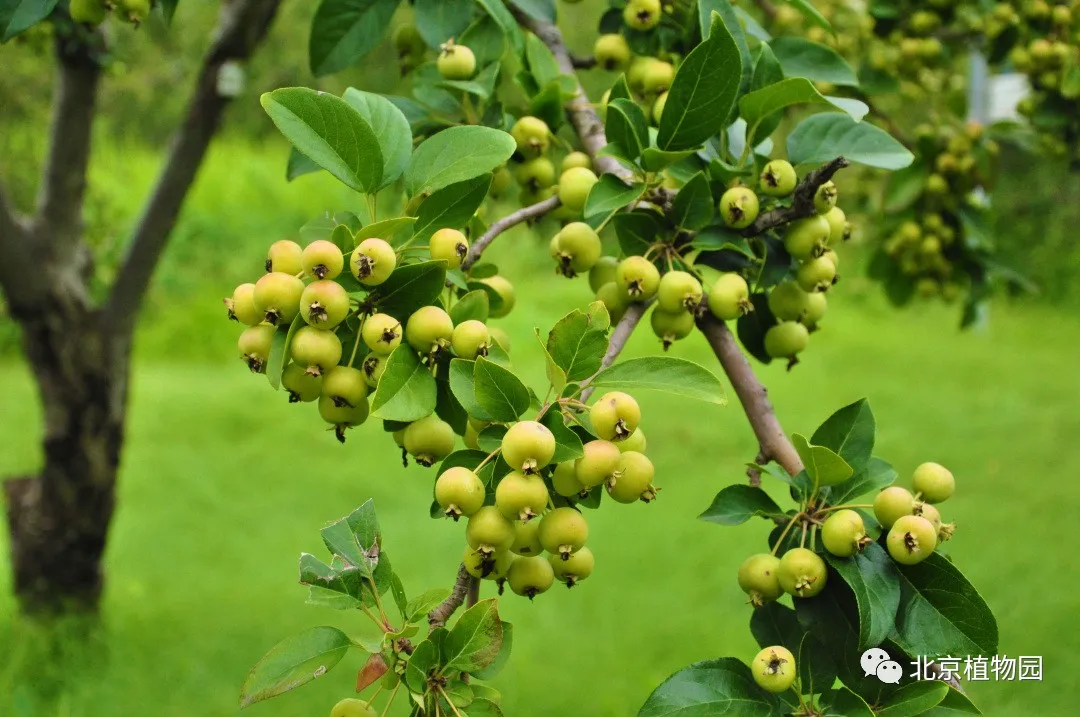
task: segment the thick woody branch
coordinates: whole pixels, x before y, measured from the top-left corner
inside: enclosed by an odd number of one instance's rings
[[[759,462],[775,461],[793,477],[804,469],[803,463],[779,423],[765,387],[758,379],[725,323],[715,318],[712,313],[705,311],[697,320],[697,324],[714,352],[738,397],[760,446]]]
[[[849,166],[850,162],[843,157],[838,157],[809,172],[797,186],[792,196],[792,204],[788,207],[782,207],[763,213],[748,227],[742,231],[742,235],[748,237],[757,236],[769,230],[783,225],[795,220],[809,217],[815,214],[814,197],[820,187],[829,181],[841,169]]]
[[[35,281],[32,247],[30,243],[27,222],[17,214],[7,201],[4,189],[0,185],[0,287],[9,302],[14,307],[31,303],[43,282]]]
[[[463,562],[459,567],[455,583],[449,596],[441,603],[428,613],[428,621],[431,628],[444,626],[454,612],[464,604],[472,592],[478,588],[479,581],[472,577],[467,571]]]
[[[231,98],[218,90],[219,75],[225,64],[246,61],[265,37],[281,0],[234,0],[223,5],[214,41],[206,55],[183,121],[173,138],[163,170],[138,222],[132,241],[108,300],[106,308],[110,319],[117,327],[126,328],[132,324],[155,268],[212,138],[218,129],[225,109]]]
[[[517,225],[540,217],[557,208],[561,204],[557,195],[522,208],[494,222],[483,235],[473,242],[465,259],[462,263],[462,269],[467,270],[478,261],[484,250],[501,234]]]

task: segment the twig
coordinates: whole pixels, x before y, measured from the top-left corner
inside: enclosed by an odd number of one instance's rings
[[[804,469],[801,459],[781,427],[765,388],[758,379],[725,323],[715,318],[711,312],[704,312],[697,320],[697,324],[714,352],[738,397],[760,446],[759,463],[774,460],[793,477]]]
[[[744,237],[752,237],[795,220],[812,216],[815,212],[813,199],[818,189],[832,178],[836,172],[850,164],[844,157],[838,157],[807,174],[794,190],[791,206],[777,208],[762,214],[748,227],[741,232]]]
[[[458,608],[465,602],[474,580],[462,563],[459,568],[454,585],[449,596],[441,603],[428,613],[429,626],[433,629],[444,625]]]
[[[462,269],[467,270],[478,261],[483,251],[502,233],[521,223],[540,217],[557,208],[561,204],[557,195],[522,208],[494,222],[483,235],[473,242],[465,259],[462,263]]]
[[[609,341],[609,345],[601,364],[601,370],[611,366],[625,346],[629,338],[649,307],[651,302],[644,302],[631,304],[613,330]],[[585,403],[593,391],[593,387],[588,386],[581,393],[580,400]]]
[[[227,63],[247,60],[265,37],[281,0],[235,0],[223,5],[214,43],[208,50],[184,119],[174,137],[160,177],[137,225],[132,242],[106,304],[107,315],[116,327],[126,328],[131,324],[186,197],[231,97],[220,94],[218,84],[220,71]]]

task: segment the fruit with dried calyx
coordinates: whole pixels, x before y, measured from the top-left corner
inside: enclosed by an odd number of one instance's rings
[[[788,649],[782,646],[772,646],[761,650],[755,657],[751,664],[751,671],[756,684],[763,689],[771,693],[778,694],[788,691],[794,683],[797,676],[797,671],[794,657]]]
[[[322,375],[328,372],[340,362],[342,355],[342,347],[340,339],[332,332],[319,330],[310,326],[303,326],[295,332],[289,346],[289,354],[294,362],[305,367],[307,372],[316,376]]]
[[[873,502],[873,510],[877,521],[884,528],[888,529],[901,517],[914,514],[915,500],[911,492],[901,486],[891,486],[882,490],[875,498]]]
[[[436,306],[424,306],[414,312],[409,318],[405,327],[405,338],[408,344],[417,351],[424,355],[431,355],[450,347],[454,328],[452,320],[446,311]]]
[[[658,306],[653,309],[650,319],[650,324],[653,331],[660,340],[665,351],[675,342],[683,339],[690,335],[695,326],[695,319],[693,314],[685,309],[680,309],[674,312],[667,311]]]
[[[335,366],[322,377],[321,391],[322,395],[327,396],[337,407],[354,407],[365,401],[369,394],[370,388],[363,371],[349,366]]]
[[[553,555],[557,555],[564,560],[584,546],[588,536],[588,525],[581,513],[571,507],[559,507],[542,516],[539,528],[539,539],[544,549]]]
[[[556,555],[550,555],[548,559],[553,569],[555,578],[571,588],[591,575],[595,566],[595,558],[591,550],[587,547],[583,547],[564,560]]]
[[[515,554],[525,556],[538,555],[544,551],[539,539],[539,521],[535,520],[514,522],[515,538],[509,550]]]
[[[658,268],[648,260],[641,256],[630,256],[623,260],[616,269],[616,283],[628,298],[632,301],[646,301],[654,296],[658,289],[661,277]]]
[[[446,261],[449,269],[455,269],[460,268],[469,251],[469,242],[463,233],[457,229],[443,228],[435,232],[429,241],[429,250],[433,260]]]
[[[805,218],[794,220],[787,225],[784,232],[784,246],[788,253],[797,260],[804,261],[812,258],[823,252],[829,240],[831,233],[831,228],[827,219],[820,214]]]
[[[586,490],[590,489],[607,481],[617,468],[621,454],[616,444],[606,440],[594,440],[583,444],[583,455],[574,462],[574,473],[577,484]]]
[[[916,565],[930,556],[937,546],[937,530],[931,522],[924,517],[913,515],[906,515],[898,518],[889,530],[886,540],[886,546],[890,555],[895,561],[904,565]]]
[[[545,121],[533,116],[525,116],[518,119],[512,127],[510,133],[516,143],[518,152],[523,156],[527,158],[537,157],[547,151],[550,145],[550,130]]]
[[[474,52],[468,47],[456,44],[451,40],[441,46],[439,55],[436,61],[436,66],[439,73],[444,79],[455,81],[471,80],[476,71],[477,62]]]
[[[446,470],[437,478],[434,491],[435,500],[443,509],[446,516],[456,520],[463,516],[467,517],[476,513],[483,505],[485,498],[485,487],[482,481],[473,471],[461,466],[455,466]]]
[[[760,208],[758,197],[752,189],[744,186],[737,186],[725,191],[719,202],[721,217],[727,226],[736,229],[743,229],[749,227],[757,218]]]
[[[454,327],[451,337],[451,346],[455,355],[468,360],[474,359],[478,356],[488,356],[491,340],[489,329],[482,321],[471,319],[462,322]]]
[[[640,408],[633,397],[623,392],[615,391],[604,394],[593,405],[590,410],[590,419],[596,435],[602,439],[612,441],[619,441],[628,437],[636,430],[641,418]]]
[[[279,272],[295,276],[303,271],[303,263],[302,259],[303,251],[299,244],[290,240],[281,240],[274,243],[269,247],[265,264],[266,273]]]
[[[245,329],[241,334],[238,340],[238,348],[241,359],[245,361],[251,371],[255,373],[264,373],[268,362],[275,332],[275,328],[267,324],[260,324]]]
[[[749,597],[749,603],[755,607],[759,607],[766,603],[777,600],[784,592],[780,584],[778,575],[780,559],[768,553],[763,553],[750,556],[743,562],[738,571],[738,583],[740,587]]]
[[[715,317],[724,321],[734,320],[752,311],[754,307],[750,299],[749,287],[745,279],[737,273],[729,272],[721,275],[714,284],[708,296],[708,307]]]
[[[330,330],[339,325],[348,315],[350,307],[350,298],[346,290],[337,282],[330,280],[317,280],[307,285],[304,289],[300,299],[300,312],[302,317],[307,324],[318,329]]]
[[[300,303],[305,287],[302,281],[295,276],[281,272],[273,272],[263,275],[255,284],[252,297],[257,312],[263,316],[263,320],[272,325],[290,324],[300,310]]]
[[[759,190],[764,194],[774,197],[786,197],[793,192],[797,184],[797,177],[795,169],[789,161],[781,159],[772,160],[766,164],[759,178]]]
[[[651,30],[659,24],[662,12],[661,0],[630,0],[623,10],[623,18],[626,25],[634,30],[643,31]]]
[[[530,521],[541,514],[548,504],[549,498],[547,487],[542,478],[536,475],[529,475],[515,470],[503,476],[495,490],[495,505],[506,518],[517,521]]]
[[[377,313],[368,317],[365,321],[361,331],[362,338],[370,350],[376,354],[387,356],[395,350],[401,343],[403,332],[400,321],[387,314]]]
[[[553,253],[558,263],[559,272],[566,276],[571,277],[590,270],[600,258],[602,251],[602,245],[599,235],[589,225],[582,222],[570,222],[554,236],[552,244]]]
[[[794,548],[789,550],[781,557],[777,572],[779,582],[784,591],[799,598],[808,598],[817,595],[824,589],[827,579],[827,571],[826,566],[822,558],[812,551],[804,548]]]
[[[333,242],[325,240],[316,240],[303,249],[301,256],[301,262],[304,273],[318,280],[331,280],[340,275],[344,267],[344,257],[340,249]]]
[[[601,67],[609,71],[622,70],[628,66],[631,58],[631,50],[625,38],[621,34],[611,33],[599,36],[594,43],[594,56]]]
[[[336,703],[330,711],[330,717],[378,717],[378,713],[367,701],[356,698],[345,698]]]
[[[413,456],[420,465],[428,467],[442,460],[452,452],[454,447],[455,437],[451,426],[433,414],[413,422],[405,428],[404,439],[404,447],[409,454]]]
[[[507,572],[506,580],[511,590],[516,594],[527,597],[531,600],[537,595],[545,592],[554,584],[555,575],[551,564],[546,558],[538,556],[520,557],[512,562]]]
[[[288,393],[290,403],[309,402],[316,400],[321,394],[322,377],[312,375],[306,371],[304,367],[291,362],[284,370],[281,377],[281,385]]]
[[[587,198],[593,187],[599,181],[597,176],[590,169],[581,167],[572,167],[563,171],[558,182],[558,195],[561,203],[575,213],[579,213],[584,209]]]
[[[821,530],[821,536],[822,544],[828,552],[839,557],[852,557],[868,545],[872,540],[866,533],[864,522],[861,515],[852,509],[842,509],[832,513],[825,521]]]
[[[606,481],[606,488],[610,497],[620,503],[630,504],[639,500],[648,503],[655,499],[657,489],[653,486],[652,481],[655,475],[655,469],[650,459],[643,454],[635,451],[622,452],[616,469]]]
[[[913,475],[913,487],[916,493],[920,494],[921,499],[929,503],[940,503],[952,496],[955,490],[955,479],[951,471],[938,463],[927,462],[918,466]]]
[[[793,321],[784,321],[767,329],[764,339],[764,346],[767,354],[773,358],[784,358],[794,363],[795,357],[805,349],[809,342],[809,332],[803,324]]]
[[[515,533],[513,524],[494,506],[483,506],[469,518],[466,528],[466,540],[469,546],[482,554],[490,556],[498,552],[508,551],[514,541]]]
[[[256,326],[264,320],[264,313],[257,310],[254,300],[255,283],[245,283],[236,287],[231,297],[224,300],[228,313],[229,318],[247,326]]]
[[[353,251],[350,257],[350,269],[354,277],[362,284],[366,286],[377,286],[385,282],[393,272],[396,266],[397,258],[393,248],[388,242],[378,238],[369,238],[363,240]]]
[[[657,293],[657,305],[665,311],[674,312],[685,310],[694,311],[701,302],[703,294],[701,285],[697,278],[685,271],[669,271],[662,276],[659,283]]]
[[[519,421],[510,427],[502,439],[501,447],[503,460],[514,470],[533,475],[549,464],[555,452],[556,444],[554,436],[547,427],[537,421]]]

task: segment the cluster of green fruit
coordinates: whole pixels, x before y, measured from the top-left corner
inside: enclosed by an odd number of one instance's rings
[[[445,468],[435,480],[434,498],[446,516],[456,520],[466,517],[464,566],[473,577],[497,581],[500,593],[506,583],[513,593],[531,598],[548,590],[558,580],[571,587],[592,575],[595,559],[587,544],[589,524],[573,502],[587,497],[592,490],[601,487],[618,503],[649,502],[656,497],[653,465],[645,453],[646,439],[639,425],[641,414],[637,401],[624,392],[610,392],[600,397],[588,411],[595,438],[583,445],[583,455],[575,460],[553,463],[557,442],[551,430],[536,420],[517,421],[508,427],[497,450],[473,470],[459,465]],[[485,464],[496,457],[510,469],[489,491],[478,474]],[[488,424],[469,418],[472,430],[483,430]]]
[[[149,14],[151,10],[151,0],[95,0],[71,0],[68,10],[72,20],[77,23],[95,26],[105,22],[113,11],[125,21],[135,25],[140,24]]]
[[[344,440],[345,430],[363,423],[369,414],[368,393],[377,388],[389,356],[404,341],[429,364],[452,351],[455,356],[470,359],[486,355],[494,340],[505,349],[509,344],[504,332],[475,319],[454,324],[447,312],[438,306],[424,306],[405,318],[369,311],[360,292],[350,292],[342,282],[347,276],[362,289],[377,287],[389,279],[398,263],[398,253],[387,241],[375,237],[363,239],[348,256],[334,243],[319,239],[303,247],[289,239],[275,242],[269,249],[265,265],[266,273],[254,283],[241,284],[225,302],[230,317],[246,326],[238,341],[239,355],[253,372],[266,373],[277,335],[288,335],[281,380],[291,402],[317,402],[320,416],[335,428],[339,440]],[[452,451],[454,436],[448,425],[433,416],[413,423],[394,436],[417,461],[429,465]],[[432,258],[457,269],[468,252],[469,242],[462,232],[447,228],[434,233],[427,248]],[[492,317],[504,316],[514,306],[513,286],[499,275],[480,280],[502,299]],[[351,352],[347,352],[340,337],[355,333]],[[366,353],[358,369],[354,366],[362,344]]]
[[[580,218],[587,198],[598,178],[593,171],[590,157],[584,152],[570,151],[561,158],[558,174],[552,156],[552,132],[545,121],[535,116],[527,115],[517,119],[509,132],[517,144],[512,170],[502,167],[493,177],[493,189],[496,196],[503,191],[511,176],[520,186],[519,203],[525,206],[545,200],[557,194],[562,205],[552,214],[556,219],[565,220]],[[568,260],[561,268],[567,276],[575,276],[575,269]]]
[[[912,476],[914,492],[900,486],[890,486],[880,492],[872,504],[874,516],[881,529],[885,547],[893,560],[902,565],[915,565],[929,557],[940,543],[952,537],[955,525],[944,523],[936,504],[943,502],[954,494],[955,480],[951,472],[940,464],[929,462],[919,466]],[[802,546],[788,549],[777,559],[776,554],[787,534],[786,529],[771,553],[756,554],[746,559],[738,570],[738,583],[755,608],[776,600],[786,593],[796,598],[811,598],[825,589],[828,576],[826,563],[819,553]],[[862,513],[849,506],[832,506],[815,511],[811,510],[793,517],[787,527],[803,520],[815,527],[820,526],[820,544],[824,551],[839,558],[852,558],[872,542]]]

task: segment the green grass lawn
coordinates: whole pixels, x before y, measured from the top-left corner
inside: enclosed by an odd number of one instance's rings
[[[403,470],[397,448],[375,425],[364,425],[342,448],[321,425],[313,405],[294,406],[231,358],[237,329],[220,321],[198,329],[198,360],[170,360],[147,348],[177,343],[170,322],[146,329],[133,385],[129,435],[107,563],[109,579],[102,625],[91,637],[72,627],[67,637],[51,638],[12,617],[7,569],[0,572],[0,714],[79,717],[235,714],[238,689],[248,668],[279,638],[313,625],[332,624],[363,630],[363,618],[304,605],[305,590],[295,582],[300,551],[321,552],[318,528],[374,497],[390,555],[410,594],[451,583],[463,545],[462,525],[428,519],[432,474],[414,466]],[[760,368],[787,431],[808,432],[837,407],[868,395],[880,426],[877,452],[906,475],[921,461],[938,460],[958,476],[959,494],[943,508],[960,529],[949,549],[1000,617],[1002,654],[1044,656],[1046,681],[971,686],[988,715],[1071,713],[1073,681],[1065,675],[1080,664],[1062,633],[1080,607],[1069,547],[1080,534],[1075,522],[1054,518],[1080,500],[1080,463],[1075,350],[1080,343],[1080,322],[1040,307],[1000,307],[987,333],[956,333],[954,313],[932,305],[897,313],[880,302],[878,290],[853,279],[839,285],[826,326],[794,372],[773,366]],[[530,603],[510,595],[499,609],[515,626],[512,663],[496,681],[508,715],[632,715],[657,683],[688,662],[722,655],[753,656],[748,609],[733,577],[742,558],[763,546],[767,524],[723,528],[694,519],[722,486],[744,480],[742,466],[756,450],[736,399],[726,409],[651,393],[640,395],[649,447],[663,492],[654,504],[608,505],[591,516],[596,575],[573,591],[556,589]],[[519,308],[503,324],[512,337],[514,362],[539,384],[543,374],[531,334],[589,298],[584,281],[551,286],[547,271],[529,271],[544,249],[521,233],[501,239],[492,252],[519,286]],[[25,367],[11,361],[0,365],[1,476],[30,472],[38,462],[38,408]],[[322,714],[349,690],[363,655],[355,654],[324,679],[301,691],[249,709],[253,716]],[[189,293],[185,306],[199,316],[237,279],[230,268],[218,289]],[[702,340],[692,336],[672,353],[715,366]],[[654,338],[643,331],[632,340],[627,356],[655,351]],[[258,247],[266,237],[252,237],[238,243]]]

